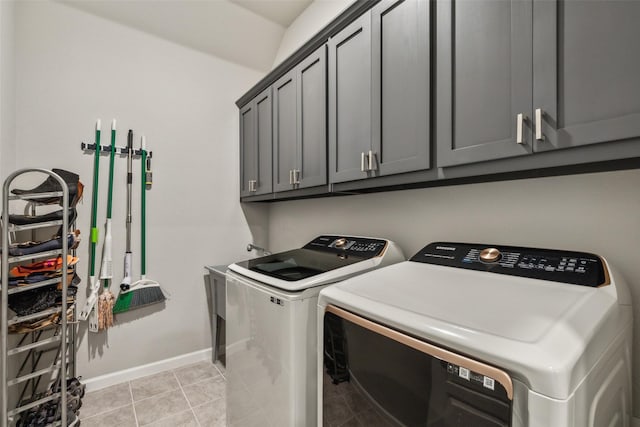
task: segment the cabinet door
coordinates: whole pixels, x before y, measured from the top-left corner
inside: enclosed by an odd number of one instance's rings
[[[324,45],[302,62],[297,68],[298,100],[298,135],[297,168],[299,172],[299,188],[323,185],[327,183],[327,161],[326,116],[326,47]]]
[[[383,0],[372,9],[372,102],[373,106],[372,129],[372,152],[377,164],[374,173],[379,176],[428,169],[429,165],[430,140],[429,135],[429,99],[430,63],[429,35],[430,31],[429,12],[429,2],[420,0]]]
[[[255,189],[251,194],[256,195],[272,193],[272,110],[271,87],[256,97],[255,106],[255,134],[257,154],[257,170],[256,175],[257,183]]]
[[[252,195],[252,181],[257,179],[257,148],[255,134],[255,103],[251,102],[240,110],[240,196],[243,197]]]
[[[273,153],[273,179],[274,191],[281,191],[293,189],[293,185],[291,177],[292,171],[296,169],[297,129],[297,102],[296,71],[292,70],[280,79],[273,85],[274,99],[274,130]]]
[[[640,137],[640,52],[638,45],[640,38],[640,2],[595,0],[589,1],[559,1],[546,0],[534,2],[534,98],[533,109],[541,109],[542,134],[543,140],[536,139],[535,150],[540,151]]]
[[[370,12],[367,12],[329,40],[329,128],[330,182],[341,182],[366,178],[368,173],[361,169],[362,158],[371,148],[371,65]]]
[[[532,0],[439,0],[437,4],[437,48],[436,95],[437,163],[439,167],[524,155],[532,152],[531,110],[532,102]],[[522,143],[517,143],[518,117],[522,113]]]

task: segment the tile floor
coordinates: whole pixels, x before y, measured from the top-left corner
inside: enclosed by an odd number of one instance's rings
[[[222,427],[226,425],[225,402],[225,385],[224,368],[209,362],[200,362],[116,385],[86,394],[80,411],[81,427],[134,427],[143,426],[166,427]]]

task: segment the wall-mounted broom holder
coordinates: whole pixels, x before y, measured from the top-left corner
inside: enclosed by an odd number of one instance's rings
[[[93,152],[96,148],[96,144],[88,144],[82,141],[81,146],[81,150],[89,152]],[[125,155],[129,152],[127,147],[116,147],[116,153]],[[111,149],[111,145],[100,145],[100,152],[110,153]],[[133,156],[137,157],[142,155],[142,150],[138,149],[133,149]],[[147,158],[152,158],[152,151],[147,151]]]

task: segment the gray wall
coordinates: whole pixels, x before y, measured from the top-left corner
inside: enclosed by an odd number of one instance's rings
[[[521,180],[381,193],[321,199],[281,202],[270,205],[269,227],[270,249],[278,251],[304,244],[318,234],[331,233],[386,237],[398,242],[408,258],[429,242],[440,241],[480,242],[585,251],[599,254],[616,266],[629,283],[637,313],[640,306],[640,264],[638,260],[637,244],[640,240],[640,193],[638,189],[640,170]],[[636,315],[634,338],[634,390],[640,389],[640,317]],[[640,393],[635,393],[635,416],[640,415]]]
[[[261,73],[170,42],[55,2],[18,2],[16,9],[16,79],[17,167],[60,167],[78,172],[86,185],[84,202],[79,205],[78,227],[82,229],[83,241],[79,249],[80,299],[83,304],[86,295],[93,157],[80,151],[80,141],[93,141],[95,119],[102,118],[103,144],[109,144],[111,118],[118,119],[118,146],[126,145],[126,131],[131,127],[136,133],[134,146],[139,147],[139,135],[146,134],[148,147],[153,151],[154,188],[147,192],[147,276],[160,282],[172,295],[164,308],[157,306],[118,316],[117,325],[106,333],[88,335],[82,324],[78,357],[78,371],[85,379],[210,347],[210,336],[203,280],[203,265],[228,263],[247,256],[246,244],[253,239],[249,224],[258,232],[265,229],[266,216],[256,214],[256,208],[244,213],[238,201],[238,116],[234,101],[261,77]],[[116,284],[121,281],[125,238],[126,158],[119,158],[116,162],[114,204],[114,272]],[[133,275],[139,276],[139,161],[134,161]],[[108,157],[102,157],[98,224],[102,235],[106,208]],[[110,289],[117,293],[117,284]]]
[[[15,14],[15,2],[12,0],[0,1],[0,177],[4,178],[15,166],[15,47],[14,40],[15,30],[14,26]]]

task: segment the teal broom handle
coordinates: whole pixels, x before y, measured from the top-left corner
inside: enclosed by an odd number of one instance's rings
[[[98,195],[99,171],[99,162],[101,146],[100,147],[101,123],[99,118],[96,123],[95,138],[94,172],[93,186],[92,203],[91,234],[91,248],[90,271],[90,276],[95,276],[95,253],[98,240],[97,219]]]
[[[147,156],[145,135],[141,137],[141,187],[141,275],[145,277],[146,271],[146,162]]]

